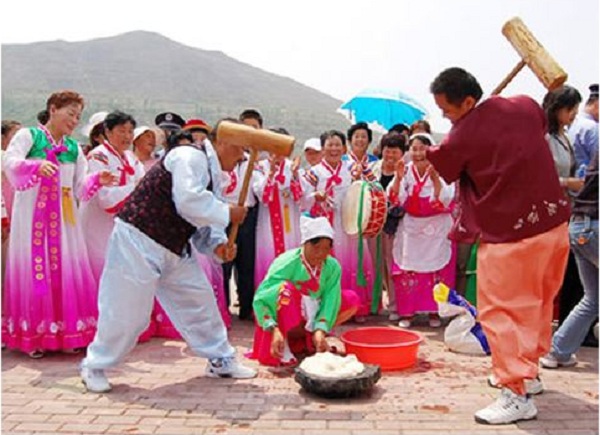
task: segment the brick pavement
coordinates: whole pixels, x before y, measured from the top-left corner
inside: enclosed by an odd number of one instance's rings
[[[119,368],[108,372],[115,389],[105,396],[85,393],[76,371],[80,356],[57,354],[36,361],[13,351],[2,351],[2,434],[188,434],[317,435],[480,434],[522,434],[539,435],[598,434],[598,349],[584,348],[578,353],[580,364],[575,368],[541,372],[547,391],[536,399],[540,416],[534,421],[504,426],[482,426],[473,422],[473,412],[491,402],[498,392],[486,386],[485,379],[490,366],[490,358],[459,355],[444,351],[441,329],[417,328],[427,338],[420,348],[418,365],[413,369],[384,375],[369,397],[339,401],[316,398],[303,393],[291,377],[261,368],[258,379],[239,381],[202,378],[205,361],[192,355],[182,342],[155,339],[136,348]],[[252,336],[251,323],[235,321],[230,335],[240,354],[250,347]],[[369,323],[383,322],[381,317]]]

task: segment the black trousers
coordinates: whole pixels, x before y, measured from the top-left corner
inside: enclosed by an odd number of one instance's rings
[[[256,249],[256,231],[258,212],[258,205],[249,209],[245,220],[240,226],[236,240],[237,248],[237,255],[233,262],[223,263],[224,286],[228,307],[230,304],[230,280],[235,267],[235,277],[239,306],[239,318],[245,320],[252,319],[252,304],[255,291],[254,284],[255,253]],[[227,228],[227,233],[229,234],[230,228]]]

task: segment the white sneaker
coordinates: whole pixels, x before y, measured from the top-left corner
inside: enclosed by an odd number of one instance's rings
[[[401,328],[410,328],[410,327],[412,323],[410,319],[403,319],[399,321],[398,326]]]
[[[540,366],[545,368],[554,369],[560,367],[571,367],[577,365],[577,359],[575,355],[571,355],[567,361],[561,361],[556,358],[552,353],[548,353],[548,354],[544,356],[539,359]]]
[[[390,313],[388,317],[388,320],[392,322],[396,322],[400,320],[400,316],[396,313]]]
[[[535,419],[537,415],[537,409],[532,399],[527,396],[520,396],[505,387],[501,392],[501,396],[493,403],[487,407],[476,412],[474,417],[476,422],[483,424],[497,425],[506,424],[510,424],[518,421]]]
[[[88,391],[95,393],[104,393],[110,391],[112,388],[105,375],[104,370],[100,369],[92,369],[85,367],[81,369],[80,374],[82,380]]]
[[[532,395],[537,395],[542,394],[544,390],[544,386],[542,381],[541,380],[538,375],[538,377],[537,377],[533,379],[525,379],[525,386],[527,394]]]
[[[527,394],[532,395],[537,395],[542,394],[544,390],[544,385],[539,376],[533,379],[525,379],[525,386]],[[490,387],[500,389],[504,387],[499,383],[497,378],[492,374],[488,376],[487,382]]]
[[[218,358],[210,359],[205,370],[205,376],[213,378],[224,378],[247,379],[253,378],[257,376],[257,371],[241,364],[237,361],[235,357],[231,357],[227,358]]]

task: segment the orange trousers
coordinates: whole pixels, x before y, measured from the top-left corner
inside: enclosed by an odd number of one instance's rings
[[[492,370],[499,382],[518,394],[525,395],[524,379],[534,379],[538,374],[538,359],[550,351],[552,333],[553,301],[561,286],[567,262],[569,250],[568,224],[565,223],[545,233],[515,242],[496,244],[480,243],[477,255],[477,300],[478,316],[488,340],[492,354]]]

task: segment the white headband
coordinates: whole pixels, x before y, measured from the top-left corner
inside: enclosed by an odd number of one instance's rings
[[[430,141],[431,145],[436,145],[436,143],[432,136],[428,133],[415,133],[409,137],[409,144],[414,138],[418,138],[419,136],[427,138]]]

